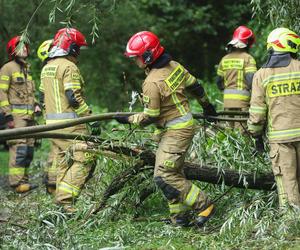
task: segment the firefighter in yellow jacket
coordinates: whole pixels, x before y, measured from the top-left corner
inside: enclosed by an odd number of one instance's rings
[[[128,57],[133,57],[137,65],[141,68],[146,70],[147,76],[143,84],[143,92],[144,112],[128,117],[121,116],[116,117],[117,121],[124,124],[129,123],[145,126],[154,122],[158,129],[156,135],[159,136],[159,145],[156,154],[156,159],[154,177],[154,181],[161,190],[169,202],[169,206],[172,222],[179,225],[184,226],[194,225],[201,226],[209,219],[214,210],[214,206],[207,196],[194,184],[190,181],[186,179],[183,173],[183,165],[184,159],[194,134],[194,121],[189,106],[185,91],[188,91],[196,97],[203,107],[205,115],[217,115],[214,107],[210,104],[203,88],[191,74],[181,65],[177,62],[172,60],[169,54],[165,53],[157,36],[149,31],[142,31],[132,36],[128,42],[125,54]],[[190,217],[191,213],[196,211],[195,218]]]
[[[300,207],[300,106],[300,62],[295,58],[300,45],[300,37],[294,32],[285,28],[277,28],[270,33],[267,40],[267,47],[270,54],[268,60],[254,76],[250,112],[250,116],[248,122],[248,128],[258,142],[262,141],[261,137],[266,127],[270,146],[270,156],[279,196],[279,203],[281,207],[288,204]]]
[[[52,146],[52,142],[49,143],[51,143],[50,150],[48,157],[48,158],[45,169],[45,175],[44,179],[47,193],[52,194],[56,193],[55,192],[56,186],[56,166],[57,164],[55,159],[58,152],[56,152],[57,148]],[[46,65],[49,59],[48,55],[53,41],[54,40],[50,39],[45,41],[39,46],[37,52],[38,57],[41,61],[42,63],[42,67]],[[39,87],[39,100],[40,104],[44,107],[44,88],[42,82]]]
[[[217,85],[219,89],[223,91],[224,110],[229,111],[248,111],[250,104],[251,89],[253,76],[256,71],[256,63],[253,57],[248,52],[249,48],[251,47],[255,40],[252,30],[244,26],[239,26],[234,32],[232,40],[227,45],[228,54],[222,58],[219,64],[217,72]],[[242,132],[246,131],[247,125],[242,123],[232,123],[229,125],[233,128],[238,128]]]
[[[57,122],[66,121],[91,114],[91,110],[84,100],[83,93],[83,81],[76,63],[81,47],[87,45],[85,38],[78,30],[71,28],[65,28],[58,31],[54,38],[52,46],[49,53],[49,59],[47,63],[43,68],[41,74],[41,81],[44,91],[44,95],[46,115],[46,123],[49,124]],[[75,212],[73,204],[91,173],[95,161],[84,152],[90,146],[84,142],[59,139],[52,139],[52,146],[56,152],[58,152],[56,159],[57,165],[57,172],[55,197],[56,203],[62,205],[66,212]],[[67,133],[89,134],[84,124],[59,130],[59,131]],[[72,149],[70,157],[67,157],[68,149]]]
[[[30,71],[29,64],[25,61],[29,54],[29,45],[21,43],[19,35],[9,41],[7,45],[7,52],[9,56],[9,62],[2,67],[0,71],[0,108],[5,114],[8,128],[17,128],[35,125],[33,120],[34,112],[40,112],[40,109],[34,98],[35,88]],[[9,182],[12,187],[14,187],[16,192],[22,193],[31,190],[37,186],[28,182],[28,169],[33,158],[34,148],[34,139],[19,139],[8,141],[9,149]]]

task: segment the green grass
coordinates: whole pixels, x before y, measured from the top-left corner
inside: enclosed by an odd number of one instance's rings
[[[0,151],[0,164],[1,162],[0,167],[1,165],[0,170],[0,176],[6,175],[8,171],[8,152],[3,150],[4,151]]]

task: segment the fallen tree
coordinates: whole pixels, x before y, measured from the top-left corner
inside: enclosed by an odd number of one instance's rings
[[[0,132],[1,140],[6,139],[31,138],[46,138],[75,140],[79,140],[88,142],[92,142],[92,147],[87,149],[94,153],[98,153],[113,158],[116,156],[121,156],[120,159],[125,159],[129,157],[133,157],[137,159],[137,163],[133,166],[121,172],[116,176],[112,180],[104,192],[102,197],[93,213],[96,213],[106,206],[108,199],[125,187],[130,180],[143,171],[147,171],[148,174],[153,174],[153,167],[155,163],[155,154],[151,151],[144,148],[132,148],[121,145],[119,141],[105,140],[95,136],[76,134],[72,134],[57,132],[44,132],[68,127],[87,122],[112,119],[117,115],[130,115],[133,113],[110,113],[101,115],[76,119],[69,122],[59,123],[48,125],[30,127],[14,129]],[[224,184],[231,187],[254,189],[270,191],[275,189],[275,185],[274,178],[272,173],[261,174],[239,171],[231,169],[222,169],[212,166],[205,166],[190,162],[184,162],[184,173],[189,180],[196,180],[213,184]],[[148,196],[155,192],[155,186],[147,187],[141,195],[141,201],[145,200]],[[246,120],[246,118],[211,117],[211,118],[228,121],[237,121],[241,122]],[[193,114],[196,119],[206,119],[202,114]]]
[[[221,169],[211,166],[201,166],[201,165],[189,162],[185,162],[184,167],[184,172],[187,178],[191,180],[197,180],[214,184],[220,184],[224,183],[226,185],[240,188],[244,188],[264,190],[270,190],[274,189],[274,178],[272,173],[264,174],[258,174],[241,172],[240,174],[237,170],[225,169]],[[151,151],[143,149],[133,149],[119,145],[115,140],[115,144],[107,143],[107,145],[101,147],[100,151],[93,150],[94,153],[99,152],[100,154],[102,150],[110,151],[119,154],[125,155],[131,157],[139,157],[141,161],[136,169],[133,168],[132,171],[135,172],[146,166],[154,166],[155,160],[155,154]],[[11,139],[22,138],[50,138],[67,139],[87,141],[98,144],[102,144],[106,141],[96,136],[90,136],[78,134],[57,133],[43,132],[44,133],[29,134],[21,136],[16,136]]]
[[[273,174],[270,173],[258,175],[251,173],[240,173],[236,170],[224,169],[219,169],[215,167],[201,165],[189,162],[184,162],[184,173],[188,180],[196,180],[213,184],[224,184],[231,187],[254,189],[270,191],[276,188]],[[95,214],[105,208],[109,198],[120,191],[130,180],[138,174],[146,170],[149,171],[153,171],[153,167],[149,168],[146,166],[153,166],[155,162],[155,156],[153,152],[144,150],[137,153],[133,150],[129,149],[127,151],[127,155],[136,156],[140,157],[140,161],[132,167],[125,170],[113,178],[111,182],[104,192],[103,196],[96,207],[93,212]],[[140,198],[142,201],[145,199],[155,191],[153,188],[149,187],[149,190],[144,190],[144,191]],[[111,148],[111,150],[117,153],[119,149],[115,148]]]

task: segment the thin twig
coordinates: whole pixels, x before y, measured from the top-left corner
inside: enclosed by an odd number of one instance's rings
[[[28,229],[28,227],[22,225],[17,223],[12,222],[8,221],[10,220],[0,219],[0,223],[6,223],[10,225],[19,227],[23,229]]]

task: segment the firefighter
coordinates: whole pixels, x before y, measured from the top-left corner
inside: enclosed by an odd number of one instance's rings
[[[145,126],[155,122],[158,129],[155,133],[159,144],[157,149],[154,176],[154,181],[161,190],[168,201],[171,217],[171,221],[175,224],[182,226],[196,225],[200,227],[210,218],[214,211],[214,206],[208,197],[194,184],[190,181],[186,179],[183,173],[183,164],[186,154],[195,132],[194,121],[189,106],[189,102],[186,96],[186,90],[194,95],[202,106],[204,110],[204,115],[217,115],[214,107],[210,103],[202,86],[182,65],[172,59],[170,55],[166,53],[157,36],[149,31],[143,31],[137,33],[131,37],[127,44],[125,55],[134,59],[138,67],[145,70],[147,76],[143,84],[143,94],[144,112],[127,117],[123,116],[117,116],[116,120],[120,123],[126,124],[127,123]],[[189,215],[194,214],[194,219]]]
[[[300,207],[300,115],[300,62],[295,58],[300,45],[300,37],[294,32],[286,28],[277,28],[270,33],[267,39],[267,47],[269,54],[268,60],[254,75],[250,111],[250,116],[248,122],[248,129],[258,142],[262,142],[262,136],[266,127],[268,128],[268,138],[270,145],[270,155],[273,171],[277,185],[280,207],[284,207],[289,204]]]
[[[217,86],[223,92],[224,110],[227,111],[248,111],[250,104],[251,89],[253,76],[257,69],[255,60],[248,52],[249,48],[251,47],[255,40],[252,30],[244,26],[240,26],[234,31],[232,39],[228,44],[226,48],[228,52],[220,61],[217,72]],[[231,128],[239,129],[244,134],[247,127],[246,123],[233,122],[229,124]]]
[[[58,31],[53,40],[52,48],[50,49],[48,62],[43,68],[41,74],[41,82],[44,92],[46,120],[46,124],[50,124],[63,121],[69,121],[76,118],[90,115],[91,111],[84,98],[83,93],[84,83],[77,65],[77,60],[82,46],[88,46],[83,34],[74,28],[65,28]],[[53,139],[52,144],[53,150],[57,153],[55,161],[57,162],[57,170],[55,200],[57,204],[62,205],[65,211],[71,213],[76,211],[73,205],[88,178],[89,178],[95,163],[94,159],[89,154],[84,152],[89,148],[89,145],[80,141],[75,141],[59,139]],[[84,124],[59,130],[59,132],[70,133],[88,134],[88,130]]]
[[[30,66],[26,60],[29,54],[29,46],[20,41],[20,36],[15,36],[7,43],[7,52],[10,60],[0,69],[0,109],[4,112],[9,129],[29,126],[34,125],[34,113],[41,111],[39,106],[34,97],[35,87],[30,71]],[[16,192],[21,193],[27,192],[37,187],[37,186],[28,182],[28,169],[33,158],[34,148],[34,139],[20,139],[8,141],[9,149],[9,182]]]
[[[51,143],[48,158],[45,169],[45,177],[44,179],[47,193],[51,194],[55,194],[56,184],[56,166],[57,164],[55,160],[55,157],[58,152],[56,152],[57,148],[52,146],[52,142],[49,143]],[[40,60],[41,60],[42,64],[42,67],[46,65],[49,59],[48,56],[53,40],[49,38],[49,40],[44,41],[39,47],[37,51],[37,55]],[[43,84],[40,84],[39,89],[39,99],[40,103],[44,108],[44,89]]]

